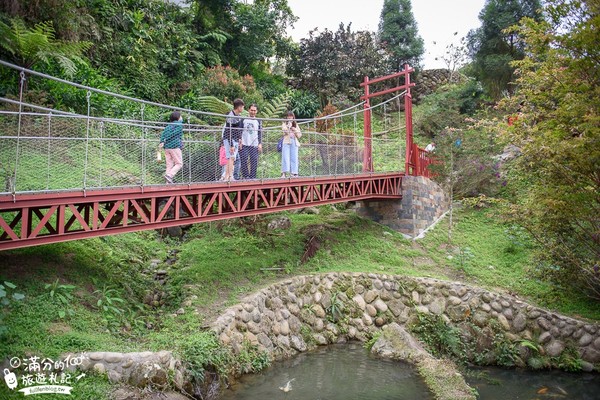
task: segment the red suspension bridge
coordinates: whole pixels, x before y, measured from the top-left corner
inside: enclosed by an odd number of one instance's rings
[[[4,250],[71,240],[276,212],[310,206],[371,199],[400,199],[402,195],[402,178],[406,175],[428,175],[429,157],[412,141],[412,104],[410,74],[413,70],[407,66],[399,73],[371,80],[365,77],[363,103],[364,136],[318,133],[316,120],[302,121],[303,138],[300,150],[300,178],[279,179],[279,156],[275,149],[280,134],[277,120],[270,129],[266,119],[258,179],[219,183],[218,151],[221,128],[216,125],[186,123],[184,131],[184,167],[174,185],[160,184],[164,169],[154,158],[162,123],[143,120],[145,107],[174,108],[105,92],[40,74],[0,61],[2,65],[20,73],[21,89],[19,101],[0,98],[6,106],[0,113],[0,171],[4,178],[4,190],[0,190],[0,250]],[[22,90],[26,74],[67,84],[86,92],[87,115],[65,113],[25,103]],[[371,127],[371,98],[395,92],[404,97],[406,141],[373,138]],[[140,102],[141,118],[137,121],[92,117],[93,96],[107,96]],[[399,77],[404,78],[404,85],[370,94],[370,84]],[[217,116],[209,113],[199,113],[214,120]],[[354,118],[355,129],[357,112],[345,114]],[[197,111],[181,110],[189,115]]]

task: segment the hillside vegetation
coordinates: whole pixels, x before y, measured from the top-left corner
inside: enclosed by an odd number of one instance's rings
[[[517,225],[501,223],[497,218],[498,208],[494,206],[479,209],[465,208],[455,211],[453,241],[448,243],[446,218],[422,240],[411,241],[380,225],[356,216],[353,211],[323,205],[319,214],[289,213],[196,225],[189,230],[182,241],[171,239],[153,231],[68,242],[4,252],[1,278],[16,285],[15,291],[25,294],[25,298],[12,304],[2,322],[6,329],[0,349],[0,357],[37,351],[51,357],[67,351],[126,351],[150,349],[180,349],[189,333],[204,329],[222,309],[238,302],[239,298],[270,283],[293,275],[342,271],[363,271],[458,280],[466,283],[517,296],[536,305],[571,315],[598,320],[600,316],[595,304],[582,295],[553,285],[539,276],[530,253],[536,244]],[[283,216],[290,218],[291,228],[284,231],[269,231],[266,226],[270,220]],[[302,264],[307,246],[315,248],[314,255]],[[161,269],[168,273],[164,284],[155,278]],[[175,315],[183,307],[183,315]]]

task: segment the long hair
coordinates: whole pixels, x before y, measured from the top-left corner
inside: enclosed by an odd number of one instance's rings
[[[294,115],[293,111],[289,110],[288,112],[287,110],[287,116],[289,119],[290,115],[293,119],[292,122],[292,126],[295,127],[297,126],[295,118],[295,113]]]

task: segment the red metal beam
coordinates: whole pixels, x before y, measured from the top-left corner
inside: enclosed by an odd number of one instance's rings
[[[372,137],[371,112],[371,108],[369,98],[369,84],[370,82],[368,76],[365,75],[363,84],[360,85],[364,87],[365,91],[365,95],[364,112],[363,125],[364,143],[363,166],[363,172],[371,172],[375,169],[373,168],[372,151]]]
[[[409,85],[404,85],[398,86],[394,88],[388,89],[370,94],[371,95],[364,95],[359,98],[362,100],[367,100],[374,97],[380,96],[386,94],[395,92],[399,91],[403,89],[407,90],[411,87],[413,87],[417,84],[413,83]]]
[[[130,232],[276,212],[304,207],[377,198],[397,199],[401,198],[402,173],[366,174],[342,176],[268,180],[260,182],[255,181],[190,185],[177,185],[64,193],[47,193],[32,195],[0,196],[0,250],[4,250],[86,238]]]
[[[395,78],[401,76],[414,72],[413,68],[408,66],[408,64],[405,64],[405,69],[396,73],[381,77],[373,79],[368,81],[368,83],[361,83],[360,86],[364,86],[368,84],[373,84],[382,81]]]

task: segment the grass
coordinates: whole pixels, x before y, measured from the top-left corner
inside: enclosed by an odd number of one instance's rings
[[[534,244],[527,236],[513,226],[503,224],[496,216],[494,209],[455,209],[452,242],[448,242],[448,219],[443,220],[420,241],[411,241],[396,232],[337,207],[322,206],[318,215],[293,212],[197,225],[188,230],[183,241],[162,238],[155,232],[143,232],[49,245],[4,252],[0,267],[0,281],[10,281],[17,286],[16,290],[26,295],[25,299],[1,310],[5,316],[1,321],[9,330],[0,343],[0,358],[31,354],[53,358],[66,352],[93,351],[139,351],[169,349],[180,355],[185,354],[190,336],[206,330],[209,323],[225,308],[240,301],[242,297],[274,282],[294,275],[338,271],[354,271],[431,277],[462,282],[517,296],[535,305],[570,315],[600,320],[600,311],[595,303],[581,294],[558,289],[539,277],[531,257]],[[74,398],[103,398],[93,385],[107,389],[108,384],[98,377],[86,379],[85,388],[77,389]],[[165,260],[173,254],[177,250],[177,261],[172,265],[162,263],[155,268],[168,270],[169,276],[166,286],[156,282],[150,266],[152,259]],[[123,314],[102,310],[97,303],[103,291],[124,301],[115,305]],[[65,302],[49,294],[51,284],[75,287],[69,292],[72,297]],[[291,228],[285,231],[267,230],[268,221],[285,216],[291,220]],[[145,297],[161,292],[164,303],[154,308],[144,303]],[[301,260],[312,238],[314,255],[304,264]],[[173,315],[181,306],[186,312],[182,315]]]

